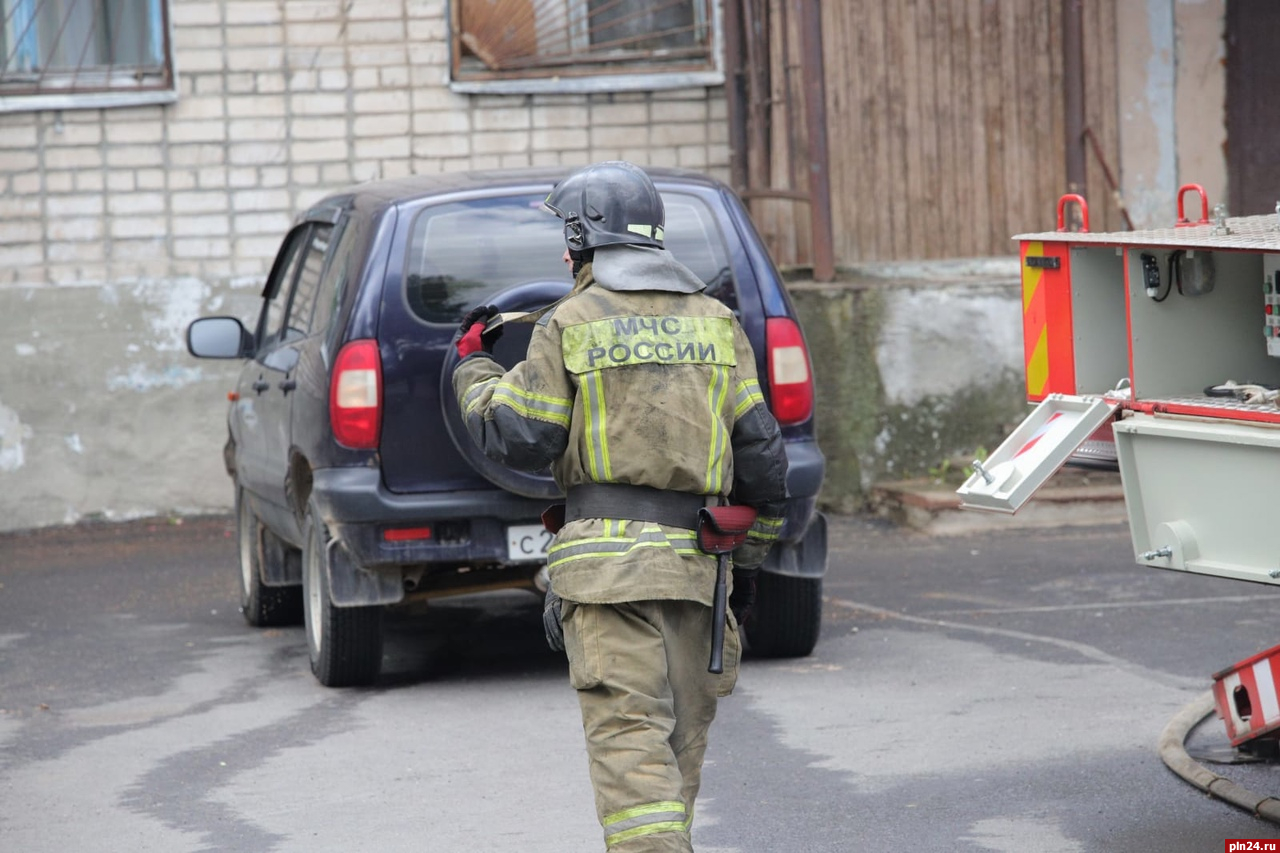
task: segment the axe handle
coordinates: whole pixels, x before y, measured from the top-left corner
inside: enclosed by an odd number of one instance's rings
[[[723,657],[727,602],[727,568],[729,558],[727,554],[719,554],[717,558],[717,573],[713,599],[712,630],[710,658],[708,672],[714,674],[723,674]]]

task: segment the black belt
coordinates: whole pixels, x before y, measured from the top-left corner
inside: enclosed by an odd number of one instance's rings
[[[600,484],[592,483],[572,487],[567,492],[565,522],[586,518],[620,519],[650,522],[692,530],[697,528],[698,511],[710,502],[712,506],[720,504],[718,497],[626,484]]]

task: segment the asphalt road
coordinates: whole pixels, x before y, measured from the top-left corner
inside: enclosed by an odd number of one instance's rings
[[[236,611],[234,546],[229,518],[62,529],[0,537],[0,849],[19,851],[430,851],[434,853],[558,853],[600,850],[576,705],[562,660],[543,647],[537,599],[521,594],[458,601],[393,620],[382,681],[372,689],[326,690],[310,677],[301,629],[251,630]],[[1222,852],[1226,838],[1277,838],[1280,829],[1199,792],[1164,768],[1154,745],[1167,720],[1210,685],[1212,673],[1280,641],[1274,616],[1277,593],[1269,588],[1137,568],[1123,527],[931,539],[859,519],[834,519],[823,639],[812,658],[746,662],[735,696],[723,701],[713,733],[693,837],[699,853],[819,853],[823,851]],[[1265,766],[1212,768],[1263,793],[1280,794],[1280,768]],[[1211,720],[1192,738],[1203,752],[1226,752],[1221,721]]]

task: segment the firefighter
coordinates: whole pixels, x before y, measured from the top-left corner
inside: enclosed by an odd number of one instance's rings
[[[779,430],[760,393],[751,344],[728,307],[702,293],[705,284],[663,249],[665,206],[645,171],[627,162],[612,161],[581,168],[556,185],[544,205],[561,219],[575,283],[569,295],[536,322],[525,360],[506,373],[490,356],[495,335],[484,331],[495,307],[475,308],[462,321],[453,383],[468,430],[489,457],[516,468],[538,470],[548,465],[566,496],[563,522],[549,551],[544,621],[549,645],[567,652],[570,680],[579,697],[597,811],[610,852],[691,851],[690,830],[707,739],[718,698],[732,692],[740,658],[739,625],[754,600],[756,573],[781,527],[787,463]],[[700,508],[730,502],[756,507],[759,516],[734,556],[722,674],[708,672],[716,560],[699,550],[694,535]]]

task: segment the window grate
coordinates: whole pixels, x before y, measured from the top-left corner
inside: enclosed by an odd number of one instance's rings
[[[0,0],[0,96],[162,90],[172,88],[167,4],[162,0]]]
[[[483,79],[698,70],[714,68],[710,0],[454,0],[454,78]]]

